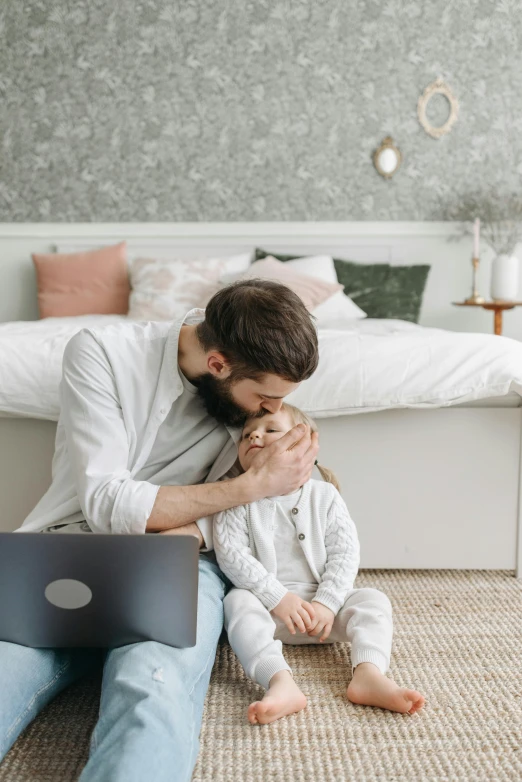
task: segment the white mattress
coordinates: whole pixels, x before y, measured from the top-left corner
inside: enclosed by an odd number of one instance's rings
[[[289,397],[290,401],[319,418],[397,408],[428,408],[458,405],[514,407],[520,405],[522,392],[522,343],[507,338],[481,334],[458,333],[426,328],[402,321],[358,319],[342,331],[326,330],[319,332],[320,360],[318,371]],[[62,358],[66,343],[77,331],[126,321],[126,316],[85,316],[73,318],[50,318],[39,321],[0,323],[0,415],[57,420],[59,415],[59,386]]]
[[[489,334],[461,333],[425,327],[403,321],[366,319],[355,321],[343,331],[324,331],[320,333],[320,361],[318,369],[312,378],[304,383],[288,399],[317,418],[402,408],[433,408],[459,405],[498,406],[498,400],[510,397],[506,406],[519,405],[522,392],[522,342]]]
[[[457,407],[484,408],[516,408],[522,406],[522,396],[515,392],[511,392],[502,397],[491,397],[457,404],[453,406]]]

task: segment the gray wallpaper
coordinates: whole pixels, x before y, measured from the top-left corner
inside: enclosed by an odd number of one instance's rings
[[[520,187],[522,171],[522,10],[518,0],[298,0],[1,0],[0,15],[0,221],[242,221],[283,220],[443,220],[464,195],[493,187],[507,193]],[[418,95],[439,75],[448,81],[460,103],[460,116],[451,133],[437,141],[427,135],[416,120]],[[404,165],[393,180],[385,181],[373,170],[371,151],[390,133],[404,154]],[[445,114],[442,97],[430,104],[429,118],[440,125]]]

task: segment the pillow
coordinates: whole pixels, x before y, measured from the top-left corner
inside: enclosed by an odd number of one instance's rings
[[[343,284],[345,294],[371,318],[399,319],[414,322],[418,322],[425,287],[430,269],[430,265],[394,266],[387,264],[364,264],[338,259],[333,259],[338,281]],[[283,262],[293,261],[298,257],[294,255],[283,255],[278,253],[271,255]],[[265,251],[256,247],[254,259],[259,260],[270,254]]]
[[[314,309],[313,313],[317,320],[318,328],[340,328],[356,319],[366,318],[366,313],[351,300],[344,292],[340,290]],[[310,256],[286,262],[286,265],[300,272],[331,282],[338,282],[332,256]]]
[[[310,256],[300,257],[287,262],[289,267],[301,273],[321,279],[327,282],[336,283],[338,282],[332,256],[322,255],[319,256]]]
[[[253,263],[246,272],[236,276],[236,279],[270,279],[281,283],[289,288],[300,297],[306,307],[310,311],[324,302],[334,294],[342,291],[342,285],[338,283],[327,282],[321,279],[298,273],[269,255],[264,259]]]
[[[130,273],[132,290],[130,297],[129,318],[139,320],[173,320],[181,317],[189,310],[196,307],[205,307],[209,300],[220,288],[219,280],[221,275],[228,273],[237,274],[249,268],[251,260],[251,253],[244,253],[235,256],[168,260],[144,258],[137,258],[132,261]]]
[[[347,296],[340,290],[313,309],[312,313],[317,320],[317,326],[322,329],[343,328],[353,323],[354,319],[365,318],[366,314]],[[286,262],[286,265],[297,271],[328,282],[337,283],[337,277],[332,256],[309,256]],[[230,283],[238,278],[238,274],[225,274],[219,279],[222,284]]]
[[[64,254],[59,253],[39,254],[32,255],[37,277],[39,311],[41,318],[75,316],[90,314],[126,314],[128,310],[130,289],[126,256],[126,243],[122,242],[116,245],[90,251]]]
[[[339,281],[343,284],[345,292],[363,307],[369,317],[374,318],[397,319],[418,323],[425,287],[430,269],[429,265],[394,266],[381,264],[369,265],[369,271],[363,271],[367,265],[335,259],[334,263]],[[382,269],[383,266],[388,266],[387,270]]]
[[[327,282],[337,283],[338,282],[332,256],[322,255],[320,256],[313,256],[301,257],[295,260],[288,261],[288,264],[295,270],[304,274],[321,279]],[[223,285],[235,281],[238,277],[236,272],[231,274],[225,274],[221,276],[220,281]]]
[[[353,326],[354,321],[365,318],[366,315],[341,289],[324,302],[316,307],[312,312],[317,320],[317,327],[323,329],[341,329],[347,326]]]

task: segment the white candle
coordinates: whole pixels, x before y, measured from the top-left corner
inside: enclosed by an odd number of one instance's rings
[[[474,224],[473,235],[474,233],[473,258],[479,258],[479,247],[480,225],[480,219],[476,217]]]

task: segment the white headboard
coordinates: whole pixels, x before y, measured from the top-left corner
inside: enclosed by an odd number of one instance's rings
[[[212,255],[234,254],[260,247],[267,250],[297,255],[326,254],[363,263],[388,262],[395,265],[428,263],[431,267],[420,322],[425,325],[451,329],[488,332],[492,331],[492,315],[476,308],[455,308],[450,302],[464,299],[471,291],[471,239],[453,240],[458,226],[454,223],[424,222],[415,223],[397,222],[329,222],[287,223],[270,223],[74,224],[0,224],[0,321],[15,320],[32,320],[38,317],[35,277],[31,257],[32,252],[72,251],[112,244],[125,239],[129,248],[129,258],[145,255],[167,258],[175,254],[180,257],[205,254]],[[522,309],[504,315],[504,331],[506,335],[522,339]],[[489,284],[489,269],[491,253],[482,258],[479,289],[487,296]]]

